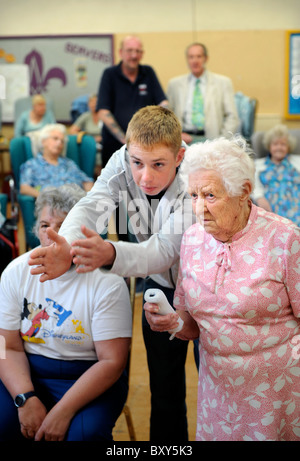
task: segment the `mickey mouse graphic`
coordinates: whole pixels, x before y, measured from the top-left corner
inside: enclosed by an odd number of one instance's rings
[[[25,318],[32,322],[31,327],[24,333],[22,333],[22,337],[24,341],[39,343],[46,343],[42,338],[37,338],[36,336],[40,330],[42,324],[41,320],[48,320],[49,316],[45,308],[43,308],[41,304],[37,305],[32,302],[28,302],[26,298],[24,298],[23,305],[23,310],[21,316],[21,321]]]

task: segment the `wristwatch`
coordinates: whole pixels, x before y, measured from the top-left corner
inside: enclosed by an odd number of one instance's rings
[[[22,407],[29,398],[36,395],[35,391],[31,391],[23,394],[19,394],[15,397],[14,402],[15,406],[19,408],[20,407]]]

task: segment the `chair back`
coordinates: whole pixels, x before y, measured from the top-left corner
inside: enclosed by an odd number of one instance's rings
[[[68,140],[66,156],[71,159],[90,177],[94,178],[94,172],[95,164],[96,160],[97,148],[96,142],[93,136],[89,135],[83,135],[82,137],[75,135],[69,135]]]
[[[9,147],[10,153],[10,159],[13,173],[15,181],[15,186],[18,191],[20,187],[20,166],[28,160],[33,157],[31,149],[31,143],[30,138],[25,136],[23,137],[19,137],[11,139]]]
[[[0,193],[0,212],[3,216],[5,219],[7,216],[7,211],[8,195],[3,193]]]
[[[251,136],[254,131],[255,119],[257,107],[257,100],[245,95],[241,92],[237,92],[235,95],[235,101],[239,118],[241,122],[240,131],[242,135],[247,141],[251,141]]]
[[[252,135],[251,140],[252,147],[256,155],[256,158],[266,157],[269,153],[265,148],[263,144],[263,138],[266,132],[262,131],[257,131]],[[291,154],[299,154],[300,156],[300,129],[292,129],[288,131],[291,135],[297,139],[297,143],[294,150]]]
[[[88,103],[89,97],[88,93],[87,95],[82,95],[77,97],[72,101],[71,106],[70,112],[71,122],[74,123],[79,116],[83,113],[89,111]]]

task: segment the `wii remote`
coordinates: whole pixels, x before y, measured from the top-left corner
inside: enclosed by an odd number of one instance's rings
[[[153,288],[154,289],[149,289],[145,292],[144,297],[145,301],[156,304],[159,306],[158,314],[163,315],[165,315],[176,312],[173,308],[169,303],[165,295],[162,290]],[[172,340],[175,336],[175,334],[181,330],[183,326],[183,321],[179,316],[178,320],[179,326],[175,329],[168,331],[172,334],[171,335],[169,339]]]

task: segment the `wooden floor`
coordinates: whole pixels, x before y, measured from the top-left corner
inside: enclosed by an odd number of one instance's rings
[[[130,373],[129,392],[127,403],[130,409],[137,441],[149,441],[149,436],[150,397],[149,384],[149,375],[147,365],[146,354],[142,334],[141,320],[142,314],[142,294],[137,294],[136,299],[134,317]],[[189,441],[195,440],[196,422],[197,381],[197,371],[193,356],[193,350],[192,343],[189,344],[188,354],[186,368],[187,400],[186,398],[188,415],[189,435]],[[117,422],[113,432],[113,437],[115,441],[130,441],[129,434],[124,413],[122,413]],[[22,220],[20,217],[18,228],[18,233],[20,250],[20,254],[25,252],[25,246],[24,233]]]

